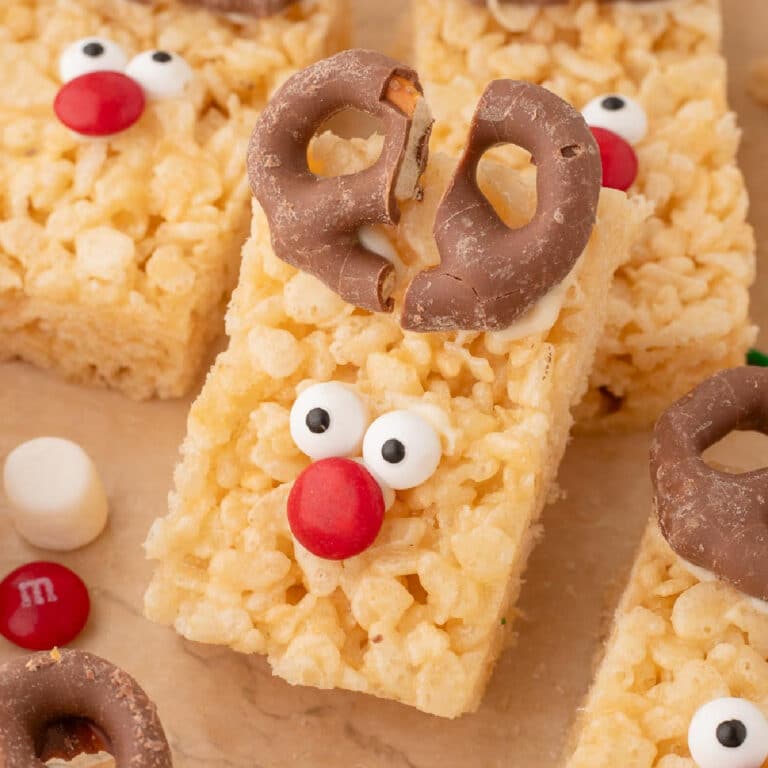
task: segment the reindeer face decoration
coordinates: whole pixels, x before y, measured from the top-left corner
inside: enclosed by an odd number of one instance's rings
[[[300,72],[286,83],[259,118],[248,152],[250,184],[269,221],[273,250],[280,259],[319,279],[347,302],[369,312],[394,312],[397,294],[401,329],[420,333],[506,330],[566,278],[585,248],[595,222],[600,186],[600,158],[597,145],[581,114],[538,85],[498,80],[490,85],[479,103],[464,153],[436,213],[434,233],[441,264],[418,274],[408,286],[398,286],[396,268],[386,254],[369,250],[364,232],[368,225],[398,222],[400,201],[419,197],[419,180],[427,162],[427,145],[432,123],[416,73],[370,51],[347,51]],[[328,381],[302,390],[290,414],[291,435],[298,449],[315,461],[298,476],[288,497],[287,514],[293,536],[310,552],[325,559],[344,559],[360,553],[373,544],[396,492],[416,488],[431,477],[441,461],[441,443],[435,428],[419,414],[405,409],[384,413],[371,423],[362,400],[351,385]],[[307,147],[316,131],[332,114],[351,107],[378,117],[386,128],[381,156],[371,167],[352,175],[318,178],[308,168]],[[506,226],[477,186],[477,166],[484,152],[498,143],[518,143],[532,152],[537,166],[537,210],[529,223],[516,230]]]
[[[359,554],[373,543],[381,528],[385,511],[394,503],[395,491],[413,488],[428,480],[436,470],[441,458],[441,441],[432,425],[417,413],[405,410],[394,411],[381,415],[370,424],[364,403],[353,389],[336,381],[312,385],[297,397],[290,414],[291,435],[297,447],[314,461],[295,481],[288,500],[288,519],[294,536],[310,552],[325,559],[340,560]]]
[[[59,61],[59,73],[62,85],[54,101],[54,111],[59,121],[76,133],[89,137],[107,137],[126,130],[136,123],[146,111],[146,101],[182,97],[193,77],[193,71],[181,55],[175,52],[159,49],[145,51],[130,59],[116,42],[96,36],[79,39],[65,49]],[[292,0],[182,0],[186,5],[199,7],[228,17],[235,21],[247,21],[276,14],[291,4]],[[135,1],[144,4],[150,4],[142,0]]]
[[[151,50],[139,54],[130,60],[120,46],[109,40],[97,37],[89,37],[77,41],[65,49],[59,61],[59,73],[63,84],[54,101],[54,112],[61,122],[75,132],[88,137],[106,137],[126,130],[139,120],[144,112],[147,98],[161,99],[178,97],[183,94],[194,74],[182,56],[162,50]]]
[[[602,182],[604,187],[628,191],[637,179],[639,168],[639,161],[634,149],[635,145],[644,139],[648,131],[648,119],[643,107],[636,101],[622,94],[611,93],[601,95],[593,99],[584,107],[582,114],[590,127],[600,148],[603,172]]]
[[[666,411],[657,422],[651,452],[651,470],[655,493],[655,506],[661,530],[671,547],[685,562],[707,571],[750,596],[768,602],[768,469],[762,469],[741,474],[731,474],[707,465],[701,456],[704,451],[734,430],[756,430],[768,433],[768,370],[755,367],[743,367],[723,371],[708,379]]]

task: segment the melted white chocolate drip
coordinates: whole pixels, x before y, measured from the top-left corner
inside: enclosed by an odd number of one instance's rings
[[[562,282],[553,288],[524,315],[504,330],[492,332],[493,336],[501,341],[513,341],[533,335],[548,332],[557,321],[569,289],[575,283],[575,267]],[[365,249],[382,257],[394,265],[398,274],[404,273],[405,268],[396,249],[385,233],[380,225],[363,225],[358,230],[358,240]]]
[[[493,332],[493,336],[500,341],[514,341],[532,335],[548,332],[555,324],[562,309],[568,291],[575,280],[574,269],[561,283],[554,287],[527,312],[509,327],[501,331]]]
[[[367,250],[384,258],[397,267],[403,266],[396,249],[387,236],[381,230],[377,225],[370,225],[366,224],[361,226],[358,230],[358,238],[361,245]]]
[[[719,580],[716,574],[703,567],[695,565],[678,555],[679,562],[682,567],[701,582],[705,583],[717,581]],[[761,614],[768,615],[768,602],[746,594],[737,590],[735,590],[744,600],[752,608]]]

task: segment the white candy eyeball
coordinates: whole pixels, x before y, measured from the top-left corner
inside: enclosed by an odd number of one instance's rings
[[[352,460],[364,467],[377,482],[381,490],[384,502],[385,511],[388,511],[393,505],[396,499],[396,494],[394,490],[383,481],[381,477],[377,476],[365,463],[363,459],[358,457]]]
[[[688,738],[689,751],[698,768],[761,768],[768,757],[768,720],[754,704],[744,699],[727,697],[713,700],[701,707],[695,714],[689,727]]]
[[[93,37],[85,37],[70,45],[64,50],[59,59],[59,73],[61,81],[65,83],[87,73],[98,71],[114,71],[123,72],[128,64],[128,57],[119,45],[105,38]]]
[[[363,445],[363,458],[366,465],[376,477],[395,490],[402,490],[416,487],[430,478],[436,470],[440,462],[442,454],[440,439],[437,433],[430,423],[416,413],[404,410],[398,410],[382,415],[373,422],[364,436]]]
[[[583,117],[589,126],[603,128],[609,130],[625,139],[629,144],[637,144],[647,135],[648,127],[647,116],[642,106],[636,101],[626,96],[618,94],[604,94],[590,101],[582,111]]]
[[[359,455],[364,433],[369,422],[368,412],[361,398],[350,388],[338,382],[328,382],[311,385],[299,395],[293,405],[290,414],[290,430],[292,438],[299,449],[313,460],[337,457],[348,457]]]
[[[184,58],[177,54],[161,50],[150,50],[139,54],[132,59],[126,69],[126,74],[138,82],[149,97],[158,99],[178,97],[182,94],[193,77],[193,72]]]

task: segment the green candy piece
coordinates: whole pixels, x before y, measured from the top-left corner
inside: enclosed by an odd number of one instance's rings
[[[750,349],[747,354],[746,359],[747,364],[755,366],[768,367],[768,355],[765,354],[755,349]]]

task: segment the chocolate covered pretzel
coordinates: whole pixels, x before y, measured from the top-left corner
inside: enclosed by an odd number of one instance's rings
[[[655,494],[655,506],[661,531],[674,551],[692,564],[705,569],[747,594],[768,601],[768,468],[739,474],[731,474],[707,465],[702,457],[703,451],[734,430],[755,430],[768,434],[768,368],[742,367],[720,372],[705,381],[667,410],[657,422],[651,449],[651,471]]]
[[[598,147],[582,115],[564,101],[540,86],[518,81],[500,80],[492,82],[483,94],[473,119],[466,148],[437,212],[433,231],[441,257],[441,265],[417,275],[407,292],[402,317],[403,328],[419,331],[475,330],[499,330],[507,328],[568,275],[585,248],[594,226],[601,185],[601,162]],[[537,209],[530,223],[512,230],[503,223],[477,185],[477,167],[486,150],[501,143],[517,144],[530,151],[537,168]]]
[[[357,234],[361,225],[378,223],[393,224],[399,220],[398,201],[417,196],[419,178],[427,161],[427,144],[432,122],[417,75],[412,70],[380,54],[363,50],[348,50],[301,71],[286,82],[260,116],[248,149],[248,170],[251,187],[269,219],[273,249],[279,258],[318,278],[349,303],[373,311],[391,312],[395,277],[394,266],[383,257],[363,248]],[[351,107],[381,119],[384,127],[384,146],[376,164],[356,174],[323,179],[312,174],[307,163],[307,146],[317,130],[329,117]]]
[[[48,753],[44,747],[51,729],[64,722],[78,723],[89,731],[87,751],[107,750],[114,758],[117,768],[171,768],[172,762],[171,753],[154,705],[136,682],[126,673],[103,659],[83,651],[65,650],[37,654],[12,661],[0,667],[0,768],[44,768],[44,760],[55,756],[74,757]]]

